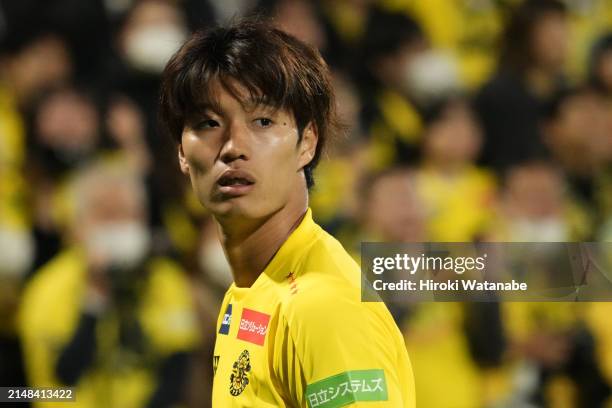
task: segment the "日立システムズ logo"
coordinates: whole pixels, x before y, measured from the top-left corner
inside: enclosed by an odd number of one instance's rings
[[[233,396],[237,396],[241,394],[249,383],[249,379],[248,377],[251,370],[250,358],[248,350],[244,350],[240,355],[237,360],[233,363],[232,372],[230,376],[230,394]]]
[[[338,408],[355,402],[366,401],[387,401],[388,397],[387,388],[384,370],[380,369],[371,369],[369,370],[358,370],[346,371],[323,379],[311,384],[307,384],[306,391],[306,399],[309,408]]]

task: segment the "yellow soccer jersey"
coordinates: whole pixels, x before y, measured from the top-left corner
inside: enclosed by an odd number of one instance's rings
[[[281,247],[264,271],[250,288],[240,288],[232,284],[224,298],[217,326],[217,337],[214,354],[213,407],[296,407],[327,408],[347,406],[388,407],[415,407],[414,380],[403,338],[384,304],[360,302],[360,269],[337,241],[315,224],[309,209],[302,222]]]

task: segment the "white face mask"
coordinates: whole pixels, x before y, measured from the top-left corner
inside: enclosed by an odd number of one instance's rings
[[[198,262],[201,269],[212,281],[222,287],[228,287],[233,281],[231,269],[221,245],[217,240],[210,240],[202,245],[198,253]]]
[[[32,265],[34,257],[34,242],[29,232],[16,229],[0,228],[0,277],[18,278],[24,275]]]
[[[456,60],[450,54],[434,50],[428,50],[413,58],[404,68],[403,77],[403,90],[413,97],[419,103],[426,105],[448,94],[458,91],[459,87],[459,75]]]
[[[166,25],[153,26],[140,28],[128,35],[125,51],[128,62],[135,68],[150,73],[158,74],[162,72],[166,64],[171,57],[178,49],[185,40],[187,36],[186,31],[180,27],[170,24]]]
[[[512,240],[526,242],[563,242],[567,241],[569,236],[566,224],[559,218],[552,218],[534,219],[530,219],[524,218],[513,221],[510,227],[510,232]]]
[[[103,224],[93,229],[87,238],[86,244],[90,252],[100,254],[105,260],[107,264],[116,266],[127,269],[136,267],[144,258],[149,250],[150,242],[150,235],[148,229],[139,222],[124,222],[120,223]]]

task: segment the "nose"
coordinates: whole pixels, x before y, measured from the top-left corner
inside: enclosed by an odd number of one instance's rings
[[[248,160],[250,156],[249,152],[250,150],[250,133],[248,127],[237,123],[231,123],[226,129],[224,135],[224,139],[219,156],[221,161],[228,163],[238,160]]]

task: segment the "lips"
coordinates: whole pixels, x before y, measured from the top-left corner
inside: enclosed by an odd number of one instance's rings
[[[249,192],[253,187],[255,183],[254,177],[244,170],[234,169],[226,170],[218,179],[216,183],[220,192],[225,195],[234,196],[240,196]]]

